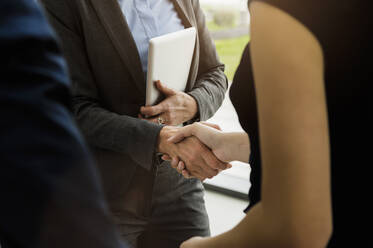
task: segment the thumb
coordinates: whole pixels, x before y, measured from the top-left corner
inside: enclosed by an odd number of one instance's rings
[[[185,138],[186,138],[184,134],[185,133],[180,132],[176,134],[177,135],[171,136],[168,140],[168,142],[174,143],[175,144],[180,142]]]
[[[163,93],[166,97],[171,96],[176,94],[176,91],[166,86],[162,83],[160,82],[162,81],[157,80],[155,83],[158,90]]]
[[[193,127],[194,126],[190,125],[179,129],[176,133],[175,135],[171,136],[168,140],[168,142],[175,143],[175,144],[180,142],[184,139],[193,135]]]
[[[222,130],[219,125],[211,123],[205,122],[199,122],[202,124],[206,126],[207,126],[211,127],[220,131],[222,131]]]

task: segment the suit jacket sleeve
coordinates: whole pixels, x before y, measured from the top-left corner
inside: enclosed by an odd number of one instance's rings
[[[70,75],[73,85],[73,104],[75,116],[82,131],[91,146],[122,153],[128,155],[134,161],[146,169],[151,170],[152,166],[156,160],[156,149],[159,133],[162,127],[153,123],[126,115],[120,115],[104,108],[100,102],[99,94],[92,71],[89,65],[88,54],[86,54],[82,34],[77,19],[77,8],[74,3],[68,4],[69,1],[53,1],[43,0],[47,15],[52,25],[58,34],[62,43],[62,47],[70,69]]]
[[[71,97],[64,63],[51,31],[35,2],[28,0],[0,0],[0,111],[1,115],[0,122],[0,236],[4,247],[35,247],[74,248],[87,247],[104,248],[123,247],[113,225],[110,220],[94,164],[74,124],[69,110]]]
[[[198,0],[192,0],[193,7],[197,23],[199,43],[200,47],[198,75],[192,91],[188,93],[195,98],[198,104],[199,110],[199,117],[201,121],[206,120],[213,116],[213,115],[221,105],[224,99],[228,86],[228,82],[224,72],[224,64],[220,63],[214,43],[208,30],[205,21],[205,17],[201,8]]]

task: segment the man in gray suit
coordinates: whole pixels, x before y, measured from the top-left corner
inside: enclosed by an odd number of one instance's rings
[[[195,138],[189,138],[179,144],[172,144],[166,140],[177,130],[176,125],[210,118],[222,103],[227,87],[227,80],[224,74],[224,65],[219,62],[215,47],[205,24],[204,16],[197,0],[66,0],[62,1],[50,0],[43,0],[46,12],[52,24],[60,37],[65,55],[68,62],[73,86],[75,116],[82,131],[92,148],[96,157],[103,181],[105,193],[114,219],[123,237],[134,247],[178,247],[181,242],[192,236],[209,236],[209,224],[204,204],[202,180],[216,175],[219,171],[228,167],[214,156],[209,149]],[[186,93],[174,91],[158,82],[157,87],[165,94],[166,99],[158,105],[151,107],[143,107],[145,102],[145,78],[147,61],[148,43],[150,38],[192,26],[196,27],[198,31],[194,54],[187,86]],[[167,154],[185,162],[188,170],[193,172],[198,178],[186,179],[170,166],[170,162],[161,161],[159,154]],[[146,115],[156,116],[148,120],[141,117]]]

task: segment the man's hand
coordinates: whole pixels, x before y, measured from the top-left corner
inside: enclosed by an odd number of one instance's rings
[[[159,137],[158,150],[160,152],[168,155],[171,159],[171,164],[176,170],[178,166],[181,162],[186,167],[178,171],[180,172],[184,171],[184,172],[188,171],[188,177],[191,176],[198,178],[202,181],[207,178],[211,178],[217,175],[220,171],[231,167],[231,165],[220,161],[216,157],[209,148],[208,148],[203,144],[195,137],[189,137],[185,139],[180,143],[174,144],[168,141],[169,137],[175,134],[179,128],[166,126],[162,129]]]
[[[180,127],[169,126],[164,126],[161,130],[158,139],[157,151],[164,154],[170,154],[170,159],[173,153],[174,155],[176,152],[176,145],[173,143],[169,141],[170,137],[174,136],[180,128]]]
[[[157,105],[153,106],[149,106],[141,107],[140,112],[140,117],[147,116],[152,116],[147,120],[157,123],[159,117],[163,120],[163,124],[176,126],[181,124],[194,118],[198,111],[198,107],[197,103],[193,97],[183,92],[173,90],[167,87],[159,81],[156,81],[155,84],[159,91],[165,95],[166,99]]]
[[[211,178],[215,176],[222,170],[224,170],[231,167],[226,163],[222,162],[218,160],[211,150],[202,143],[195,137],[188,137],[182,142],[177,144],[179,157],[181,161],[185,164],[185,169],[190,173],[188,174],[199,179],[202,181],[207,178]],[[173,163],[173,166],[177,165]],[[181,170],[181,167],[177,168]]]
[[[248,134],[244,132],[222,132],[216,125],[208,123],[201,122],[199,123],[195,123],[178,129],[177,134],[169,139],[170,142],[177,143],[188,137],[192,136],[196,137],[211,150],[218,159],[224,162],[230,162],[236,160],[243,162],[248,162],[250,153],[250,144]]]

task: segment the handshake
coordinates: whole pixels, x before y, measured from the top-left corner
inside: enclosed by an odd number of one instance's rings
[[[183,92],[174,90],[157,81],[155,85],[160,92],[166,97],[159,105],[142,107],[138,116],[141,119],[160,124],[158,120],[164,120],[160,123],[168,125],[162,128],[158,140],[157,151],[163,154],[162,159],[170,161],[173,168],[177,169],[186,178],[194,177],[203,180],[214,177],[221,171],[233,167],[228,163],[234,160],[248,162],[250,151],[248,135],[244,132],[232,133],[223,133],[217,125],[205,123],[195,123],[191,125],[180,128],[175,126],[185,122],[193,118],[196,114],[198,110],[197,102],[189,95]],[[153,116],[148,119],[143,116]]]
[[[211,178],[217,175],[220,171],[233,167],[229,162],[236,160],[247,162],[250,154],[250,148],[247,134],[243,132],[233,133],[225,133],[220,130],[219,126],[213,124],[203,123],[195,123],[184,127],[166,126],[160,132],[158,147],[158,151],[163,154],[162,159],[170,161],[173,168],[174,168],[186,178],[196,177],[202,181],[207,178]]]

